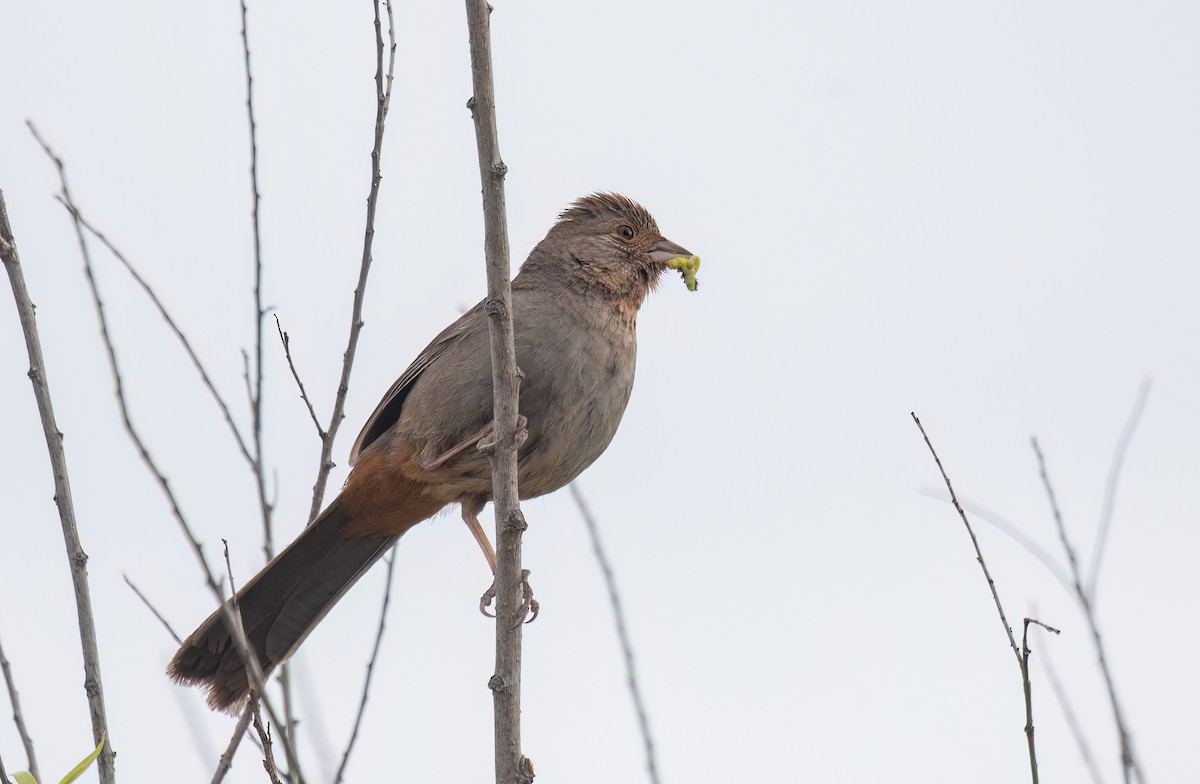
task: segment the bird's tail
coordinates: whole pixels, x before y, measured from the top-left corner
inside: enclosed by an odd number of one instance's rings
[[[343,594],[395,543],[399,536],[367,536],[345,539],[337,536],[347,517],[338,498],[304,532],[237,593],[237,605],[251,650],[255,653],[264,675],[288,658]],[[210,707],[233,713],[250,691],[246,670],[234,644],[224,615],[220,607],[184,642],[168,666],[168,674],[178,683],[207,687]]]

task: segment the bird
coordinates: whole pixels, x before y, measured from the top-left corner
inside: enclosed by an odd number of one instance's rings
[[[475,305],[435,337],[384,395],[350,449],[351,470],[338,496],[283,550],[237,592],[235,600],[247,641],[265,675],[289,658],[347,590],[408,530],[455,502],[494,574],[495,553],[477,518],[492,494],[489,458],[478,446],[492,434],[493,400],[486,299]],[[636,320],[642,302],[680,258],[696,259],[689,251],[665,238],[647,209],[619,193],[593,193],[570,204],[528,256],[511,283],[515,350],[522,381],[519,396],[518,492],[521,500],[542,496],[567,485],[599,457],[612,441],[630,398],[636,362]],[[252,684],[231,635],[226,608],[219,608],[184,641],[168,665],[168,675],[178,683],[206,688],[210,708],[235,713],[250,694]]]

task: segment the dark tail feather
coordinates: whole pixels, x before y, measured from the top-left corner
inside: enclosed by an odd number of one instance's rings
[[[249,644],[265,674],[288,658],[343,594],[395,543],[399,536],[338,539],[338,531],[347,519],[336,499],[305,531],[238,592],[238,605]],[[249,692],[249,682],[220,608],[185,641],[168,666],[168,674],[179,683],[207,687],[210,707],[233,713]]]

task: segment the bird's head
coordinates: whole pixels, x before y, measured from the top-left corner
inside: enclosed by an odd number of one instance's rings
[[[653,290],[673,259],[693,256],[689,251],[663,237],[654,219],[644,207],[619,194],[601,193],[580,198],[560,214],[558,221],[530,256],[523,271],[544,267],[567,273],[591,291],[613,299],[625,310],[630,309],[635,313],[647,294]]]

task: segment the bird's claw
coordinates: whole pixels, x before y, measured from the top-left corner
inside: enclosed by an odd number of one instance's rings
[[[528,438],[527,419],[524,415],[519,415],[517,421],[516,428],[513,433],[514,444],[518,448],[524,444]],[[477,449],[482,452],[489,453],[494,450],[496,443],[494,426],[489,426],[486,434],[477,443]]]
[[[525,623],[531,623],[538,617],[540,610],[540,604],[534,597],[533,590],[529,582],[530,570],[523,569],[521,575],[521,582],[522,602],[517,613],[518,618],[516,626]],[[487,617],[495,618],[497,614],[491,613],[489,609],[497,594],[496,582],[494,581],[481,597],[479,605],[480,612]]]

